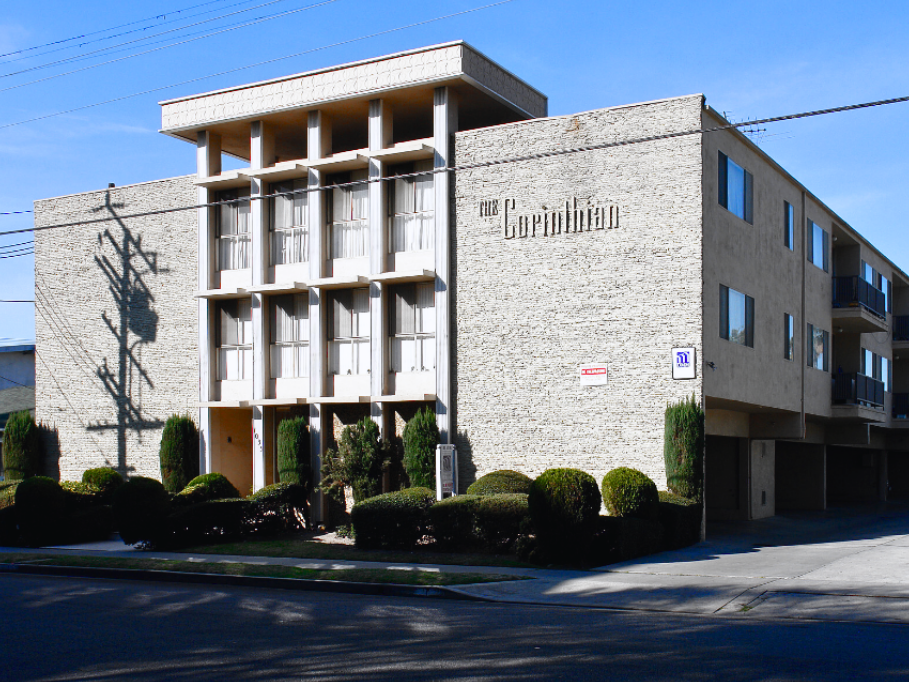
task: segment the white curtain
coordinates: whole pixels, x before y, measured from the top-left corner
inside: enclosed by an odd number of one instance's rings
[[[218,233],[219,237],[218,258],[218,270],[231,270],[248,268],[250,261],[250,204],[247,200],[242,202],[221,205],[218,210]],[[216,195],[216,201],[226,201],[239,198],[235,192]]]
[[[300,193],[275,196],[272,200],[271,214],[272,230],[272,265],[308,262],[307,193]],[[292,192],[305,189],[305,181],[299,180],[272,186],[272,193]]]
[[[272,344],[270,353],[271,367],[271,378],[308,377],[309,360],[308,349],[308,319],[309,313],[308,296],[304,294],[297,294],[272,298],[272,321],[271,330]]]
[[[332,190],[332,215],[331,258],[345,258],[362,257],[368,255],[368,184],[364,183]],[[351,182],[367,179],[365,172],[351,173]]]
[[[408,372],[429,371],[435,368],[435,329],[434,284],[429,283],[414,285],[402,285],[394,289],[394,316],[391,345],[391,364],[393,372]]]
[[[370,329],[369,306],[369,293],[367,289],[357,289],[337,292],[333,298],[331,328],[331,341],[329,345],[329,371],[333,374],[361,374],[368,373],[370,368],[370,350],[369,337]]]
[[[433,219],[434,203],[433,175],[427,175],[399,179],[394,181],[393,193],[392,240],[392,252],[399,252],[430,249],[434,248],[434,223]],[[414,163],[414,172],[432,170],[432,161]]]

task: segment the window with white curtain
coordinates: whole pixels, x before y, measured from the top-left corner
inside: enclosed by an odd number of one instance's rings
[[[350,375],[367,374],[370,370],[370,349],[369,336],[370,332],[369,293],[367,289],[339,290],[334,293],[330,308],[329,373],[339,375]]]
[[[271,297],[271,336],[270,357],[271,379],[309,377],[309,346],[308,339],[309,303],[308,294],[298,294]]]
[[[229,381],[252,380],[252,319],[250,298],[220,302],[219,309],[220,322],[218,330],[218,380]]]
[[[348,175],[335,176],[331,178],[330,184],[364,181],[347,187],[336,188],[332,190],[331,213],[331,258],[351,258],[367,256],[369,244],[368,233],[368,194],[367,175],[365,170],[352,172]]]
[[[251,235],[249,190],[242,191],[230,190],[215,193],[215,202],[229,202],[215,207],[215,215],[217,242],[217,267],[219,271],[245,269],[250,267]]]
[[[398,286],[392,289],[390,330],[392,335],[391,342],[391,371],[396,373],[407,372],[428,372],[435,370],[435,326],[434,283]]]
[[[276,195],[270,201],[271,237],[271,264],[275,265],[308,262],[307,192],[301,191],[307,188],[307,181],[302,179],[271,185],[271,192]]]
[[[389,200],[391,232],[390,245],[393,253],[430,249],[434,248],[434,203],[433,174],[396,179],[391,183]],[[406,174],[432,170],[433,166],[432,159],[399,166],[390,170],[390,175]]]

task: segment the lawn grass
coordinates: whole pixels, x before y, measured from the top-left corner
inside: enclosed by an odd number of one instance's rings
[[[199,573],[238,576],[289,578],[298,579],[431,586],[461,585],[524,579],[516,576],[469,573],[443,573],[414,569],[307,569],[290,566],[237,563],[198,562],[133,558],[82,556],[66,556],[51,554],[12,553],[0,555],[0,564],[22,564],[73,567],[108,568]]]
[[[292,558],[323,559],[393,563],[414,563],[468,566],[489,566],[533,568],[533,564],[522,562],[511,555],[476,553],[454,553],[437,551],[430,548],[422,548],[412,551],[376,550],[363,550],[350,545],[324,543],[311,540],[308,535],[301,533],[288,533],[266,539],[249,539],[244,541],[202,545],[176,550],[180,552]]]

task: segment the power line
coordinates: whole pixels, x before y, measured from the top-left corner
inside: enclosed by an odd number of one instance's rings
[[[35,251],[29,251],[29,252],[17,254],[12,255],[0,256],[0,259],[14,258],[17,257],[33,255]]]
[[[25,384],[19,382],[11,379],[7,377],[0,375],[0,380],[7,381],[16,385],[24,387],[34,387],[33,385]]]
[[[14,244],[0,245],[0,251],[7,249],[13,249],[14,247],[18,247],[27,245],[29,246],[33,246],[34,242],[33,240],[28,240],[30,241],[21,242]]]
[[[35,301],[33,300],[8,300],[0,299],[0,303],[35,303]]]
[[[31,210],[23,210],[23,211],[1,212],[0,211],[0,215],[13,215],[24,214],[33,213],[33,211]]]
[[[169,85],[154,88],[94,103],[52,113],[16,122],[0,125],[0,129],[12,127],[38,121],[108,104],[189,84],[266,65],[336,47],[342,46],[412,28],[510,3],[515,0],[500,0],[500,1],[474,8],[457,12],[354,38],[255,63],[183,81]]]
[[[119,28],[164,18],[171,14],[175,14],[204,6],[223,2],[227,0],[213,0],[213,1],[197,5],[170,13],[164,13],[157,16],[111,28],[91,32],[78,36],[0,55],[0,63],[7,64],[70,49],[73,46],[64,46],[42,52],[35,55],[25,55],[24,53],[69,42],[85,37],[107,32]],[[86,45],[113,39],[127,35],[148,30],[149,26],[146,26],[99,38],[80,42],[76,47],[80,48]],[[219,10],[207,10],[207,11],[168,21],[157,22],[155,26],[161,26],[210,13]],[[234,7],[252,2],[255,0],[243,0],[227,7]],[[2,59],[9,55],[22,54],[24,55],[11,59]]]
[[[719,132],[755,125],[808,118],[899,103],[909,102],[909,96],[900,97],[836,107],[726,124],[707,128],[699,128],[572,148],[565,148],[512,157],[508,157],[396,175],[272,193],[254,198],[256,200],[318,192],[339,188],[347,188],[379,182],[391,182],[400,179],[464,171],[599,150],[622,147],[695,135]],[[88,225],[124,219],[138,218],[213,207],[243,203],[251,200],[247,197],[203,203],[193,205],[64,223],[0,232],[0,236]]]
[[[4,92],[93,69],[102,66],[149,54],[173,47],[179,46],[217,35],[296,13],[306,11],[336,2],[339,0],[324,0],[318,3],[304,7],[258,18],[251,21],[159,47],[132,54],[80,68],[8,87],[0,88],[0,92]],[[19,74],[71,60],[62,60],[57,62],[3,75],[3,77]],[[283,0],[272,0],[265,5],[285,1]],[[250,11],[256,8],[248,8],[242,12]],[[184,27],[180,29],[171,29],[175,31],[190,27]],[[206,21],[213,21],[216,19],[210,19]],[[84,56],[77,59],[84,59]]]
[[[130,22],[105,29],[102,29],[68,38],[50,42],[43,44],[17,50],[7,53],[0,54],[0,58],[16,54],[20,54],[31,51],[80,39],[81,38],[106,32],[149,21],[163,17],[169,14],[175,14],[211,4],[215,4],[226,0],[211,0],[213,1],[207,2],[155,16]]]

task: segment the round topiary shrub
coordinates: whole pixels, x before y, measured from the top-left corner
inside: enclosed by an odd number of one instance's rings
[[[223,474],[215,472],[194,477],[177,496],[176,501],[180,503],[189,503],[194,504],[200,502],[223,499],[236,499],[241,497],[239,492]]]
[[[141,543],[152,544],[160,540],[170,508],[169,498],[167,492],[159,481],[143,477],[132,477],[116,490],[113,496],[113,512],[115,523],[125,544],[134,544]]]
[[[63,536],[65,530],[64,526],[65,494],[60,485],[51,478],[40,476],[33,476],[21,482],[16,489],[15,498],[16,517],[21,537],[26,544],[39,546],[52,543]]]
[[[302,485],[307,491],[311,489],[312,483],[312,471],[310,451],[310,435],[305,416],[300,416],[282,420],[278,428],[278,467],[279,479],[281,483]]]
[[[188,481],[199,475],[199,435],[197,427],[191,418],[186,415],[171,415],[165,424],[161,439],[159,456],[163,485],[168,492],[177,493],[187,486]]]
[[[486,474],[469,486],[467,490],[467,494],[484,496],[511,493],[529,493],[532,482],[531,478],[521,473],[511,470],[500,470]]]
[[[22,480],[37,475],[40,468],[41,451],[39,429],[31,413],[27,410],[12,413],[8,419],[4,428],[2,446],[3,467],[6,479],[11,480]]]
[[[120,473],[114,469],[109,467],[103,467],[86,470],[83,474],[81,482],[98,490],[105,503],[109,503],[115,490],[123,484],[124,480]]]
[[[579,470],[558,468],[545,471],[533,481],[528,494],[528,509],[539,541],[547,551],[555,551],[570,558],[579,555],[583,546],[596,531],[601,503],[600,492],[595,480],[591,475]]]
[[[638,518],[653,521],[657,520],[659,512],[659,497],[655,483],[642,472],[626,467],[620,467],[607,473],[602,480],[602,497],[605,505],[611,516]]]

